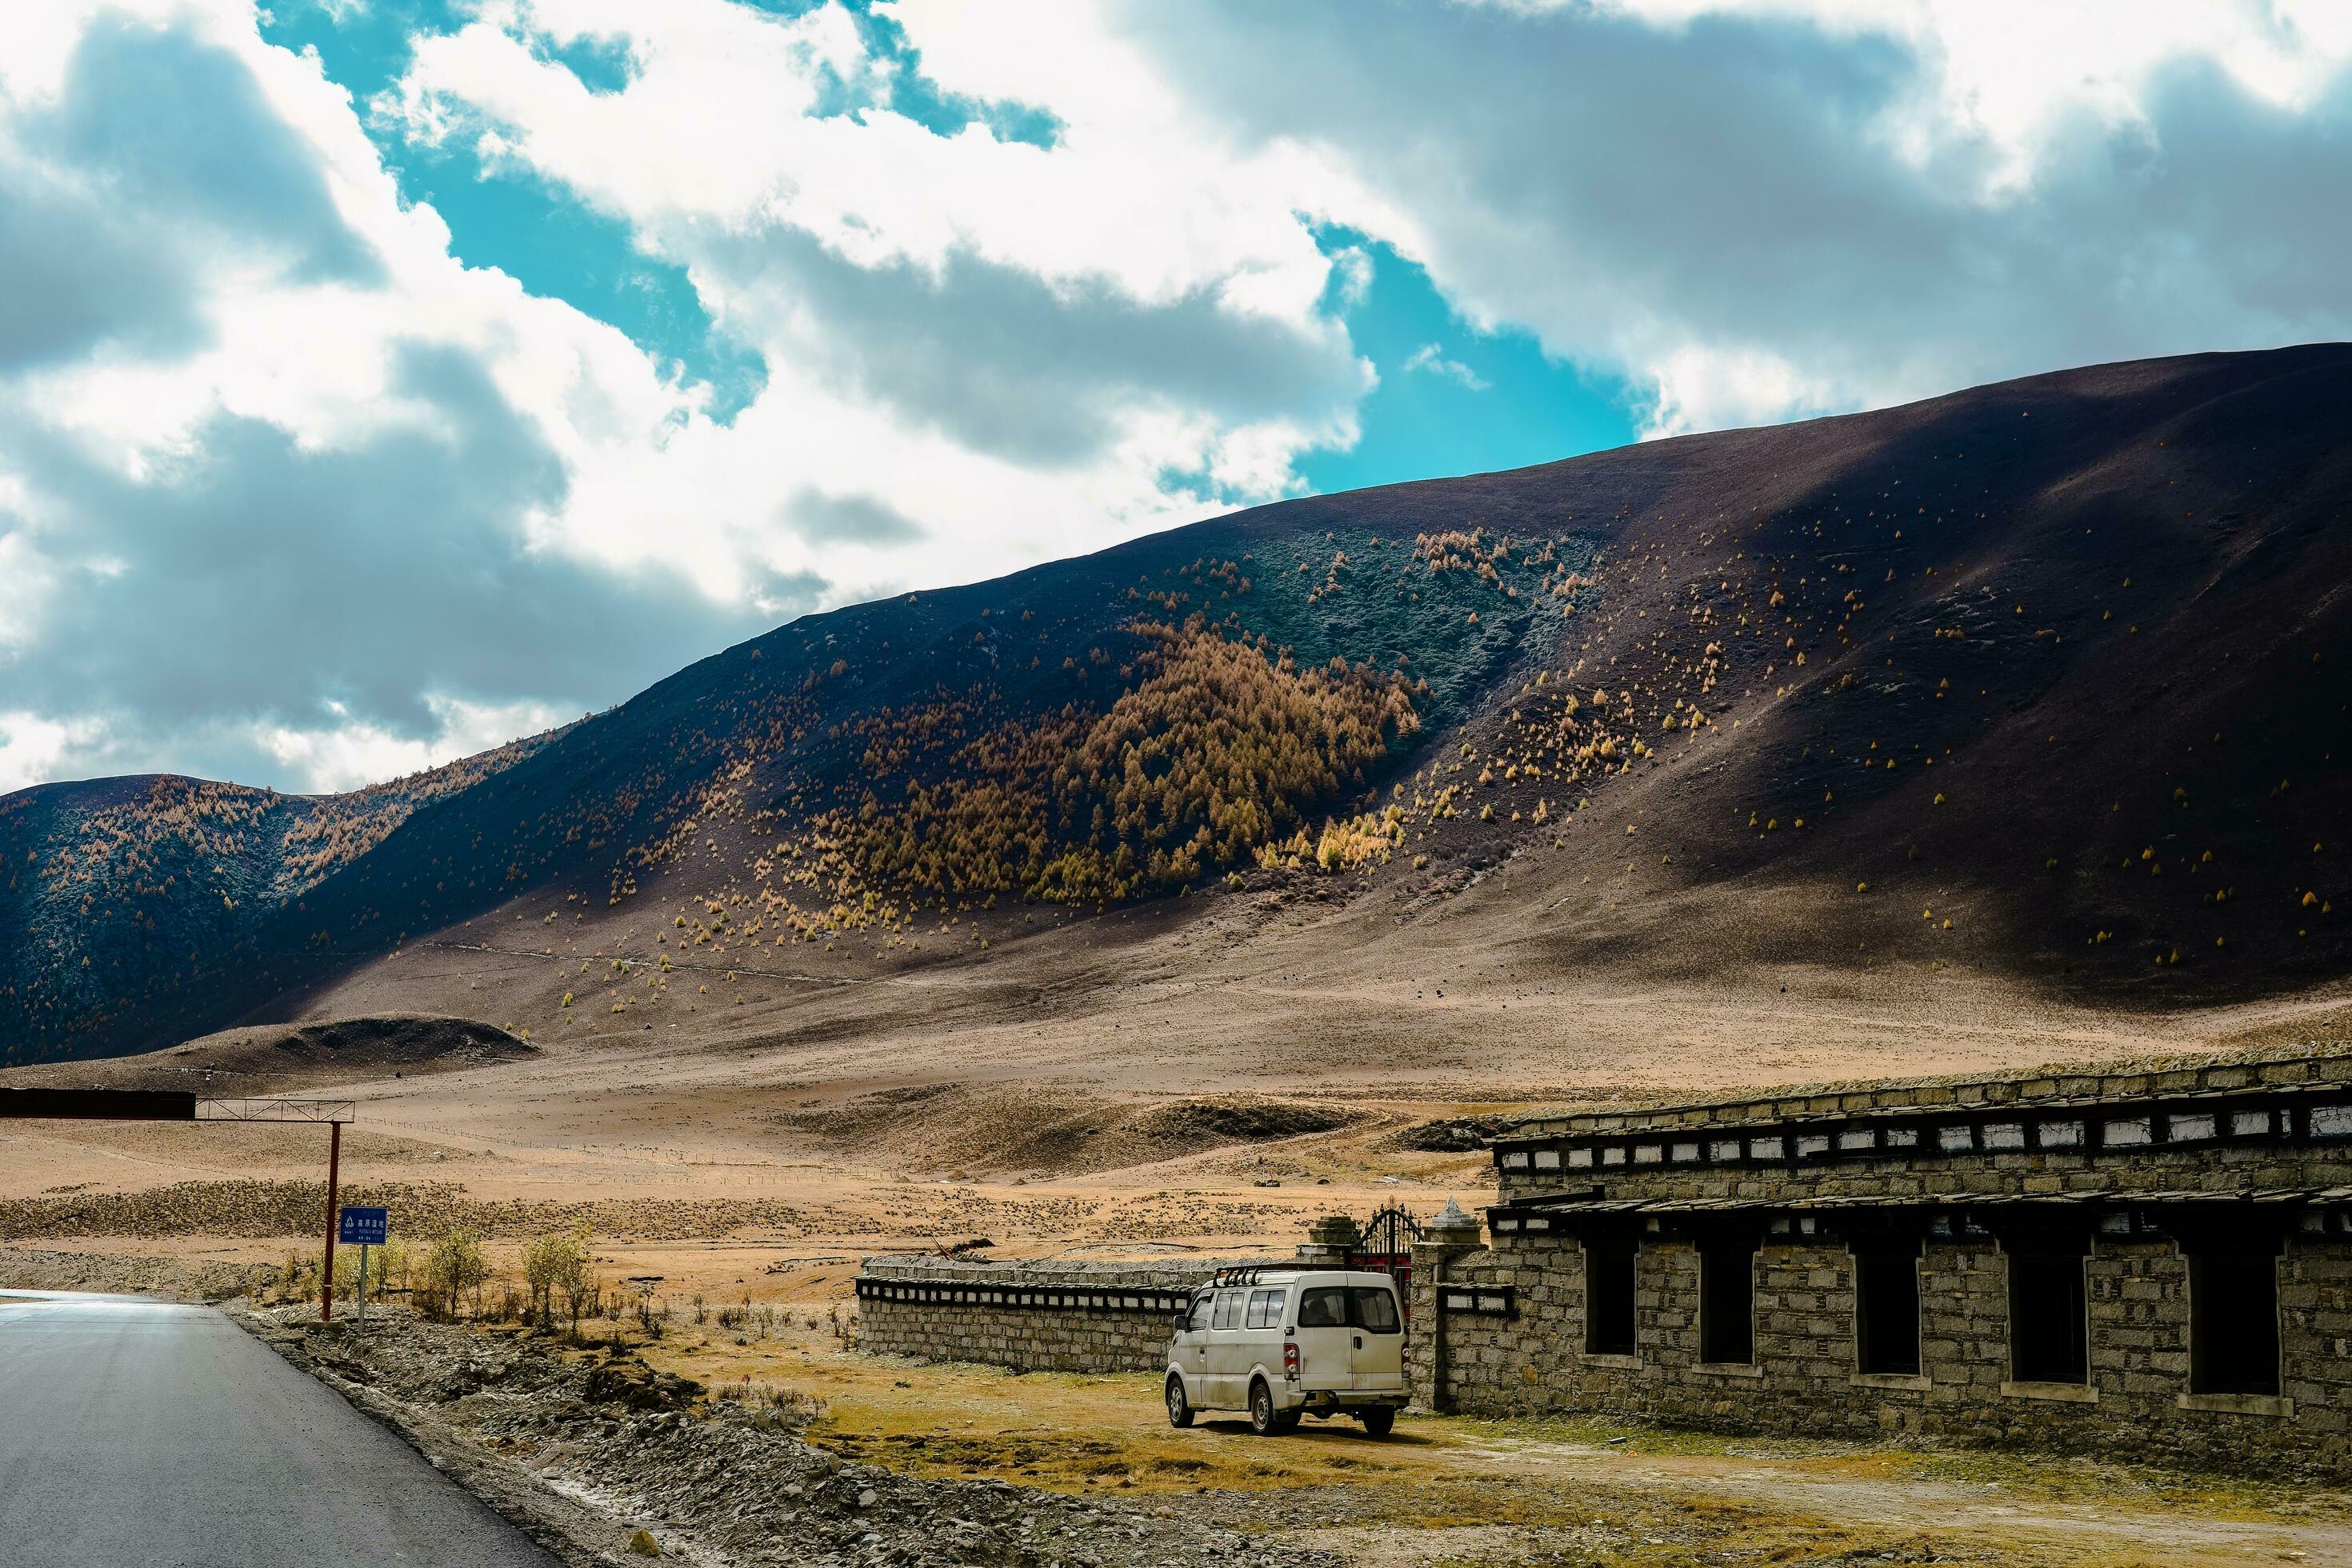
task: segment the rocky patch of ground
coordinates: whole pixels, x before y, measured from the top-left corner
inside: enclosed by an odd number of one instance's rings
[[[1286,1547],[1161,1510],[978,1480],[929,1479],[842,1458],[803,1440],[798,1430],[806,1402],[766,1397],[711,1401],[697,1383],[651,1368],[633,1355],[570,1351],[545,1337],[518,1332],[488,1334],[390,1310],[365,1331],[320,1328],[306,1307],[240,1311],[239,1320],[288,1357],[406,1436],[443,1468],[572,1563],[626,1562],[656,1553],[712,1568],[782,1563],[901,1568],[918,1564],[1034,1564],[1085,1568],[1158,1568],[1164,1564],[1275,1564],[1329,1568],[1339,1558]]]
[[[432,1236],[460,1226],[491,1237],[523,1237],[563,1231],[584,1222],[600,1234],[668,1239],[717,1237],[751,1226],[771,1235],[803,1235],[812,1227],[811,1216],[796,1205],[772,1200],[653,1199],[559,1204],[473,1198],[462,1183],[345,1183],[339,1194],[341,1204],[385,1205],[399,1214],[404,1232]],[[240,1237],[295,1237],[314,1234],[327,1205],[323,1182],[224,1180],[184,1183],[136,1192],[72,1192],[0,1201],[0,1238],[179,1236]]]
[[[217,1301],[262,1289],[278,1271],[271,1265],[167,1256],[144,1256],[37,1249],[0,1246],[0,1288],[144,1295],[180,1301]]]

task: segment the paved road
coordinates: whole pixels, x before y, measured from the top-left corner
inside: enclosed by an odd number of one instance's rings
[[[210,1309],[165,1305],[133,1298],[0,1291],[0,1562],[45,1568],[318,1568],[345,1562],[455,1568],[552,1568],[554,1561],[395,1437]]]

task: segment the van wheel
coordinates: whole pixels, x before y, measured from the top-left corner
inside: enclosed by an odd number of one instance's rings
[[[1189,1403],[1181,1375],[1171,1373],[1167,1381],[1165,1392],[1167,1413],[1171,1426],[1180,1429],[1188,1428],[1193,1425],[1194,1413]]]
[[[1369,1436],[1383,1439],[1392,1432],[1395,1419],[1395,1410],[1385,1407],[1370,1407],[1361,1411],[1360,1417]]]
[[[1276,1410],[1269,1386],[1261,1379],[1253,1382],[1250,1393],[1248,1413],[1252,1431],[1258,1436],[1275,1435],[1285,1429],[1281,1415]]]

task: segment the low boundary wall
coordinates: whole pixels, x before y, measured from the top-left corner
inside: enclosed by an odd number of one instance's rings
[[[1158,1371],[1165,1366],[1175,1316],[1193,1290],[1222,1268],[1279,1261],[1266,1258],[1192,1258],[1168,1263],[1101,1263],[1051,1260],[1031,1263],[992,1263],[920,1256],[867,1258],[856,1285],[859,1306],[858,1348],[871,1352],[1000,1365],[1018,1371]]]

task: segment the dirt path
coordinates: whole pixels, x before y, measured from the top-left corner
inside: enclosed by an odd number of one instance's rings
[[[2011,1553],[2050,1552],[2059,1562],[2084,1550],[2126,1552],[2147,1563],[2352,1564],[2352,1524],[2342,1496],[2315,1493],[2308,1505],[2324,1516],[2296,1519],[2259,1510],[2298,1506],[2289,1497],[2258,1500],[2237,1480],[2209,1481],[2204,1508],[2185,1500],[2200,1496],[2197,1479],[2140,1480],[2135,1489],[2161,1488],[2162,1502],[2114,1495],[2115,1473],[2084,1467],[2084,1489],[2104,1474],[2109,1496],[2052,1496],[2061,1461],[1964,1455],[1864,1454],[1851,1460],[1771,1459],[1746,1454],[1666,1456],[1620,1453],[1604,1445],[1502,1438],[1466,1442],[1447,1458],[1475,1473],[1522,1475],[1561,1486],[1586,1484],[1732,1500],[1765,1510],[1807,1514],[1844,1525],[1919,1531],[1930,1521],[1934,1536],[1994,1542]],[[1881,1470],[2011,1469],[2011,1478],[1971,1480]]]

